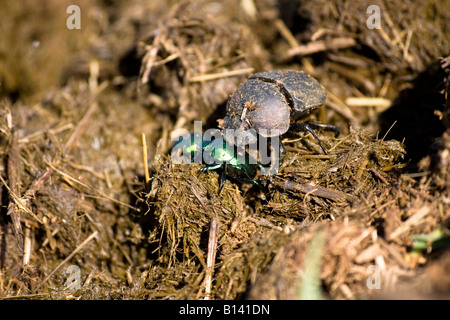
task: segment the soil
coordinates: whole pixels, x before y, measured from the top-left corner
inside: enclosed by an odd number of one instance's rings
[[[0,299],[392,299],[450,299],[450,58],[450,0],[401,1],[286,1],[282,0],[102,1],[76,1],[81,13],[80,29],[68,29],[67,3],[51,0],[44,3],[6,1],[0,22]],[[170,155],[174,140],[180,132],[193,130],[195,121],[202,121],[203,129],[220,127],[228,97],[253,73],[281,69],[301,70],[314,76],[328,91],[327,101],[309,120],[339,126],[341,135],[321,130],[315,131],[329,152],[325,155],[311,134],[292,132],[281,137],[287,152],[277,175],[255,178],[268,187],[264,191],[252,184],[228,180],[219,195],[220,174],[216,171],[201,172],[199,164],[176,164]],[[367,11],[370,4],[379,7],[380,28],[368,28],[377,11]]]

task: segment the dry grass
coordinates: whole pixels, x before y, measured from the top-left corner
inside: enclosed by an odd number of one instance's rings
[[[225,5],[211,1],[183,1],[153,2],[136,0],[125,4],[80,3],[83,13],[82,32],[66,30],[63,5],[51,0],[45,15],[32,3],[5,6],[8,18],[1,21],[0,60],[0,172],[1,176],[0,247],[0,299],[242,299],[290,299],[449,298],[448,246],[450,209],[449,57],[448,28],[448,1],[375,1],[382,9],[382,30],[366,29],[366,3],[352,4],[342,0],[292,2],[278,1],[231,1]],[[215,172],[200,173],[198,165],[175,165],[170,159],[171,135],[193,127],[192,120],[203,120],[204,129],[217,126],[223,116],[227,99],[250,72],[280,68],[302,69],[317,78],[328,89],[328,101],[312,119],[338,125],[344,133],[336,139],[326,132],[318,132],[330,155],[320,154],[320,146],[307,134],[294,134],[283,137],[287,153],[279,174],[275,175],[266,194],[249,185],[228,181],[218,197],[219,175]],[[81,269],[81,289],[67,289],[67,268],[75,264]],[[369,289],[366,282],[373,274],[373,265],[380,273],[381,290]],[[147,160],[142,161],[142,134],[146,137]]]

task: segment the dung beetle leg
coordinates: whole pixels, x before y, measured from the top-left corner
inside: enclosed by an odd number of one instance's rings
[[[225,171],[222,171],[221,176],[221,183],[220,187],[218,191],[218,194],[219,196],[225,184],[226,180],[226,176]]]
[[[326,130],[327,131],[331,131],[335,133],[335,138],[339,136],[341,132],[341,130],[338,126],[326,124],[319,123],[308,121],[307,122],[310,126],[311,127],[318,129]]]
[[[291,124],[291,128],[295,130],[302,131],[306,131],[312,134],[312,135],[316,140],[321,148],[323,150],[324,154],[328,155],[328,153],[326,149],[321,142],[311,127],[319,128],[335,132],[335,134],[336,138],[340,133],[340,128],[336,126],[317,123],[311,122],[304,122],[302,123],[295,123]]]
[[[221,168],[222,166],[222,164],[217,164],[219,165],[207,166],[200,168],[200,171],[204,172],[209,171],[215,170]]]
[[[280,161],[280,165],[283,160],[286,152],[283,142],[282,144],[280,140],[279,149],[279,153]]]
[[[203,167],[199,170],[203,172],[215,170],[220,168],[223,167],[223,164],[217,164],[219,165],[207,166]],[[222,170],[221,175],[221,184],[218,193],[219,196],[225,184],[226,180],[226,174],[224,170]]]

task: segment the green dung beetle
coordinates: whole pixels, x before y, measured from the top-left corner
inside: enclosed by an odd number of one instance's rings
[[[174,146],[181,150],[185,156],[187,155],[191,163],[201,163],[206,165],[200,169],[203,172],[214,170],[220,170],[221,176],[221,184],[218,193],[219,195],[222,190],[228,177],[242,183],[251,183],[262,189],[264,189],[260,183],[254,180],[259,170],[265,167],[261,164],[244,149],[237,146],[227,144],[223,138],[217,138],[211,141],[206,141],[199,137],[196,140],[195,134],[191,134],[190,138],[181,140]]]

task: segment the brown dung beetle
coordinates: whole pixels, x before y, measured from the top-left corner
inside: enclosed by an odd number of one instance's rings
[[[245,130],[254,129],[258,135],[267,138],[279,136],[285,133],[290,129],[310,132],[317,141],[326,155],[327,151],[311,127],[334,131],[337,137],[341,130],[335,126],[310,122],[296,123],[296,121],[304,118],[324,104],[327,96],[326,89],[315,79],[305,72],[290,70],[277,70],[258,73],[251,76],[245,82],[241,84],[228,101],[226,108],[226,114],[221,129],[236,129]],[[257,139],[255,134],[252,141],[247,139],[245,144],[252,143]],[[284,148],[280,142],[280,152],[282,157],[284,153]]]

